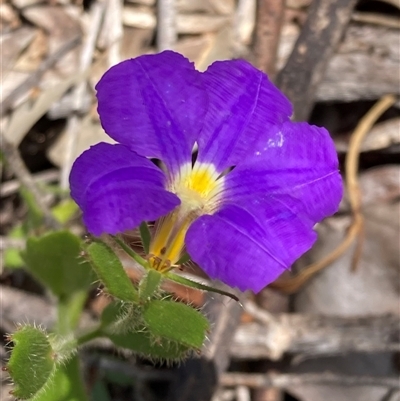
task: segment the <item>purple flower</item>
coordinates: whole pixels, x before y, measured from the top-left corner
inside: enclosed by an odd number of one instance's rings
[[[268,80],[267,76],[243,60],[214,62],[204,73],[196,71],[192,63],[181,55],[170,51],[158,54],[143,56],[120,63],[106,72],[97,86],[98,110],[103,128],[118,144],[99,143],[83,153],[75,162],[70,177],[71,195],[83,211],[83,219],[89,231],[95,235],[120,233],[137,227],[143,221],[156,221],[156,229],[150,245],[149,264],[158,270],[166,271],[176,264],[184,250],[210,276],[242,290],[251,289],[257,292],[275,279],[316,242],[316,234],[313,225],[336,212],[342,195],[342,186],[334,144],[326,130],[306,123],[291,123],[292,108],[285,96]],[[161,160],[160,169],[149,158]],[[196,160],[191,160],[195,145],[197,149]]]

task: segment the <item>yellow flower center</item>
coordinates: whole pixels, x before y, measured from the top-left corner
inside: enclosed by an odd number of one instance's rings
[[[184,242],[186,233],[192,222],[201,215],[214,213],[218,209],[221,190],[223,189],[223,177],[219,177],[219,175],[212,164],[200,163],[195,163],[192,169],[191,163],[182,167],[179,174],[175,178],[168,186],[168,190],[176,194],[181,199],[181,204],[169,214],[161,219],[158,223],[154,237],[150,245],[149,260],[152,267],[157,270],[162,271],[167,271],[171,269],[180,258],[184,247]]]

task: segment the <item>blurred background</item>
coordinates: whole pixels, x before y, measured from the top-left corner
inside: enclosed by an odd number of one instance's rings
[[[155,400],[190,401],[400,401],[400,297],[400,208],[400,113],[400,0],[113,0],[3,0],[0,5],[1,42],[1,111],[0,128],[2,135],[0,230],[2,262],[0,276],[1,315],[0,334],[14,331],[16,322],[34,322],[50,328],[54,322],[52,298],[24,269],[17,250],[24,249],[25,235],[21,228],[32,216],[26,196],[20,192],[21,183],[38,193],[42,209],[53,208],[67,199],[69,171],[75,158],[92,144],[111,140],[102,130],[97,116],[94,86],[109,67],[125,59],[170,48],[182,53],[202,71],[215,60],[245,58],[269,75],[295,105],[294,118],[327,127],[335,142],[347,191],[337,214],[318,225],[319,241],[286,275],[257,295],[246,294],[241,305],[215,296],[170,288],[181,297],[200,307],[205,305],[214,327],[202,356],[176,366],[161,365],[116,349],[109,344],[95,344],[82,350],[86,386],[93,401]],[[108,301],[94,289],[81,324],[97,318]],[[0,400],[11,400],[7,375],[2,373]],[[85,234],[78,215],[67,224],[73,232]],[[7,358],[7,350],[3,341],[0,355],[3,367]]]

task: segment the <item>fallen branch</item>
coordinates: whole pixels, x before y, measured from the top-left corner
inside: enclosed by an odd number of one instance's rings
[[[400,352],[400,335],[399,316],[388,315],[353,318],[308,315],[300,314],[281,314],[273,316],[274,320],[267,324],[254,322],[240,325],[235,334],[230,351],[233,359],[260,359],[264,358],[278,360],[286,353],[299,353],[309,356],[335,355],[350,352]]]
[[[328,63],[341,39],[350,19],[356,0],[314,0],[308,12],[308,16],[292,53],[286,65],[279,73],[277,79],[277,85],[289,98],[294,104],[295,120],[307,120],[314,103],[317,89],[323,78]]]
[[[224,386],[234,387],[239,386],[246,386],[252,388],[270,387],[281,388],[308,384],[319,385],[357,386],[373,386],[386,387],[392,389],[400,389],[400,381],[398,377],[384,377],[340,375],[327,372],[325,373],[284,374],[271,373],[265,374],[233,373],[226,373],[222,375],[220,384]]]

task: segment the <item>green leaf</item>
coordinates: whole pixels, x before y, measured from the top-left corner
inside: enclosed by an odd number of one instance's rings
[[[61,335],[65,335],[75,330],[79,322],[80,317],[86,301],[88,294],[86,290],[72,292],[69,296],[61,297],[60,296],[58,304],[57,323],[55,329],[56,333]]]
[[[239,301],[239,298],[235,295],[231,293],[212,287],[208,286],[181,276],[170,272],[167,273],[163,276],[170,280],[185,286],[197,289],[204,291],[207,291],[217,293],[231,298],[236,301]]]
[[[24,326],[13,334],[11,338],[14,344],[9,362],[7,366],[8,371],[13,380],[15,387],[13,391],[13,395],[18,398],[25,399],[31,398],[45,385],[55,368],[55,354],[45,332],[41,329],[30,326]]]
[[[26,264],[27,270],[52,291],[58,298],[64,298],[69,297],[72,293],[88,289],[93,280],[93,274],[89,264],[81,258],[81,241],[78,237],[67,231],[60,231],[46,234],[39,238],[28,238],[26,251],[21,254]]]
[[[139,305],[135,303],[127,302],[116,300],[108,305],[103,311],[101,318],[101,322],[98,331],[102,333],[124,333],[136,330],[139,325],[141,324],[139,315],[140,313]]]
[[[36,201],[33,195],[29,190],[22,186],[19,191],[27,206],[28,210],[27,216],[24,222],[25,228],[28,233],[31,230],[42,226],[43,222],[43,214],[36,202]]]
[[[176,265],[182,265],[190,261],[191,259],[190,255],[186,252],[184,252],[180,258],[176,263]]]
[[[120,319],[121,315],[124,315],[126,312],[126,308],[125,303],[118,300],[112,302],[106,306],[103,310],[100,320],[101,320],[101,327],[104,328],[111,325]]]
[[[77,212],[78,208],[77,204],[71,199],[66,199],[54,206],[52,209],[52,213],[56,220],[62,224],[66,224],[74,215]]]
[[[193,308],[185,304],[166,300],[152,300],[144,307],[143,314],[143,318],[146,326],[153,335],[162,337],[171,340],[179,342],[187,346],[199,349],[202,345],[204,341],[206,333],[209,327],[207,319],[199,312]]]
[[[81,370],[79,364],[79,360],[77,356],[74,356],[73,358],[58,366],[54,374],[44,388],[35,395],[30,401],[88,401],[84,385],[81,374]]]
[[[146,255],[148,255],[149,251],[150,244],[151,238],[151,234],[148,226],[146,222],[142,222],[139,228],[141,238],[144,251],[145,251]]]
[[[105,286],[108,292],[112,295],[121,300],[131,302],[137,302],[139,299],[137,290],[133,286],[122,265],[119,259],[111,248],[104,243],[99,241],[91,243],[87,248],[87,253],[90,261],[99,278]]]
[[[12,268],[22,268],[25,264],[20,254],[20,250],[12,248],[7,248],[4,253],[4,263],[5,267]],[[14,227],[9,231],[8,238],[15,239],[24,239],[26,235],[22,226],[23,225],[18,225]]]
[[[138,305],[129,304],[119,301],[114,301],[108,305],[103,311],[101,318],[101,325],[97,335],[108,337],[116,346],[129,349],[144,356],[157,359],[180,360],[187,354],[189,348],[185,345],[164,339],[159,336],[156,338],[142,325],[140,316],[141,310]],[[136,319],[132,314],[132,307],[136,307]],[[125,320],[135,318],[134,325]]]
[[[111,236],[114,241],[134,260],[140,265],[146,269],[146,270],[150,269],[148,261],[142,257],[138,254],[125,243],[122,239],[117,236]]]
[[[156,339],[147,332],[137,332],[131,333],[117,334],[107,334],[107,336],[116,346],[131,350],[139,354],[149,358],[173,360],[181,359],[185,357],[189,350],[187,346],[161,338]]]
[[[142,301],[146,301],[150,299],[153,295],[155,291],[159,288],[161,282],[162,276],[158,271],[154,270],[148,270],[141,280],[139,284],[139,296]]]

